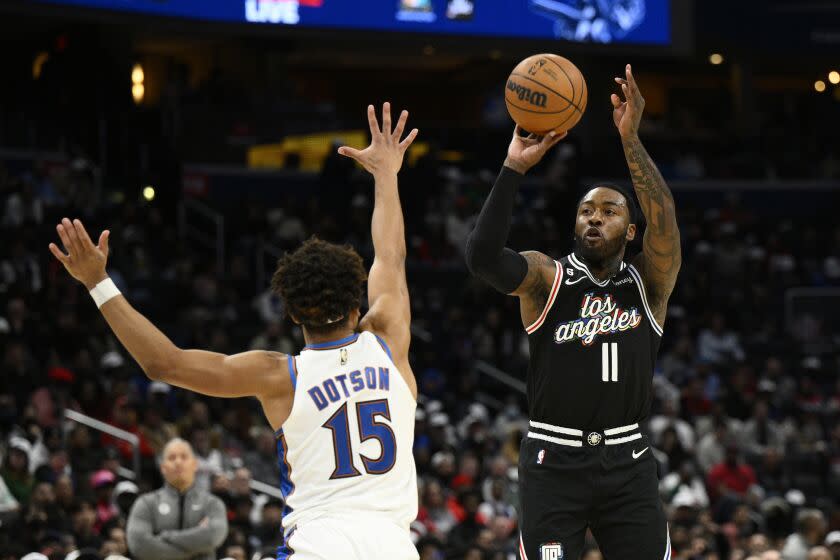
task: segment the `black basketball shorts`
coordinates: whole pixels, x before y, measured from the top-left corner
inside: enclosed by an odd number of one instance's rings
[[[582,447],[572,447],[530,437],[524,438],[521,446],[519,469],[520,499],[520,560],[579,560],[584,544],[586,529],[590,528],[606,560],[670,560],[671,550],[666,519],[658,491],[657,463],[652,454],[648,437],[615,445],[605,445],[603,436],[582,437]]]

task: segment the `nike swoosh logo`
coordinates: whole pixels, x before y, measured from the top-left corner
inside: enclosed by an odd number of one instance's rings
[[[637,452],[634,450],[632,453],[633,459],[636,459],[646,452],[649,448],[650,447],[647,447],[642,450],[643,451]]]
[[[579,276],[579,277],[575,279],[567,278],[565,282],[565,285],[570,286],[575,284],[585,279],[585,276]]]

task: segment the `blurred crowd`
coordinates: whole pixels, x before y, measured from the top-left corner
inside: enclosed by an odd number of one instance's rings
[[[179,345],[230,353],[256,348],[295,353],[304,345],[299,331],[285,318],[278,298],[255,283],[255,251],[263,244],[287,250],[312,234],[353,245],[369,261],[372,190],[367,179],[342,161],[330,159],[313,186],[321,196],[281,194],[273,205],[241,202],[236,212],[226,212],[227,259],[224,274],[218,276],[214,252],[184,241],[166,209],[103,186],[93,163],[79,158],[58,166],[41,161],[0,165],[0,537],[0,560],[40,559],[132,557],[126,543],[126,515],[136,497],[163,484],[157,459],[165,443],[178,435],[191,443],[198,460],[197,486],[218,496],[226,506],[229,531],[216,556],[240,560],[273,557],[281,539],[282,502],[253,490],[252,481],[279,485],[275,440],[253,399],[208,399],[159,382],[150,382],[115,340],[87,294],[46,251],[58,220],[65,215],[85,220],[88,231],[112,230],[109,273],[128,299]],[[804,311],[785,298],[793,287],[840,287],[840,232],[827,204],[781,218],[768,215],[750,197],[726,196],[721,203],[676,194],[685,260],[671,303],[654,381],[655,400],[647,428],[655,444],[675,560],[840,560],[840,338],[832,310],[840,305],[830,294]],[[507,560],[517,558],[517,460],[528,417],[523,394],[482,374],[488,364],[523,379],[528,349],[514,298],[505,298],[469,276],[463,264],[462,247],[496,170],[464,171],[429,156],[403,172],[401,187],[406,215],[414,328],[412,359],[420,390],[414,451],[419,475],[420,510],[411,532],[423,559]],[[575,191],[574,153],[561,150],[523,189],[509,245],[537,249],[559,258],[570,250]],[[126,442],[64,418],[64,410],[76,410],[139,437],[139,472],[131,479],[125,469],[135,469],[134,451]],[[583,558],[601,559],[593,540]]]

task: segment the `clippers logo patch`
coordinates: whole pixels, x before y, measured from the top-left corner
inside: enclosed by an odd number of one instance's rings
[[[547,543],[540,546],[541,560],[562,560],[564,557],[563,548],[561,543]]]
[[[543,464],[545,453],[545,449],[541,449],[538,453],[537,460],[537,464]]]

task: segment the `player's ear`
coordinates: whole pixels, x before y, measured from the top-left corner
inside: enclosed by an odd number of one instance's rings
[[[626,236],[626,240],[629,242],[633,241],[635,239],[636,231],[636,225],[632,223],[628,225]]]

